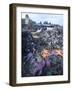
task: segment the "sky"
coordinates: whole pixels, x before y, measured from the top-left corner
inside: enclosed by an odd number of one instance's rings
[[[62,26],[63,26],[63,15],[57,14],[44,13],[22,13],[22,18],[25,18],[25,15],[28,14],[29,18],[33,20],[34,22],[35,20],[37,24],[38,23],[41,21],[43,24],[44,21],[51,22],[53,24],[58,24]]]

